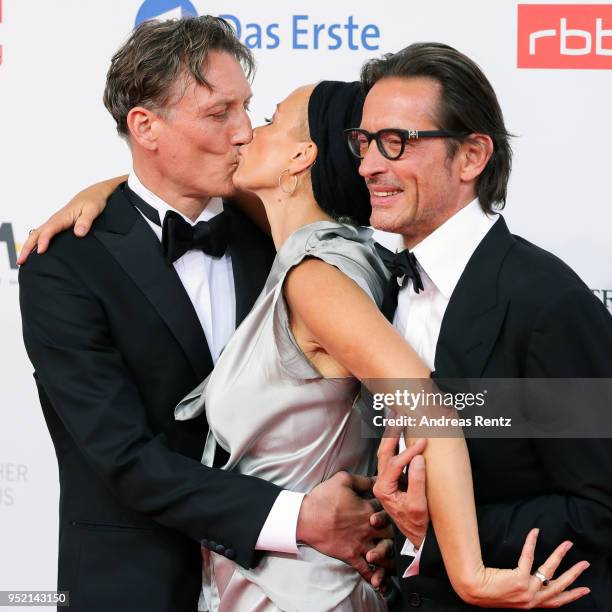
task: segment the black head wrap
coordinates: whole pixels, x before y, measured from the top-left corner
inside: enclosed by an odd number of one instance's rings
[[[363,178],[358,174],[359,161],[349,150],[342,130],[353,127],[359,127],[362,114],[364,98],[359,82],[322,81],[314,89],[310,97],[308,108],[308,117],[310,136],[319,149],[317,159],[311,171],[311,177],[314,195],[320,207],[329,214],[335,217],[349,217],[359,225],[369,225],[371,210],[369,194]]]

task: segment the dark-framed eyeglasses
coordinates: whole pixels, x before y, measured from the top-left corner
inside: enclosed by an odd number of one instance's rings
[[[360,128],[352,128],[343,130],[345,135],[349,149],[358,159],[363,159],[369,148],[371,141],[375,140],[379,151],[386,158],[390,160],[397,160],[403,155],[408,141],[424,138],[456,138],[465,137],[467,134],[446,130],[410,130],[395,128],[385,128],[373,133]]]

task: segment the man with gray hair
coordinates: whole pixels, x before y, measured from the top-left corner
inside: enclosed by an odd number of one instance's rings
[[[304,497],[259,479],[204,466],[200,463],[207,427],[204,414],[196,421],[175,422],[173,407],[209,374],[221,351],[260,293],[274,256],[273,243],[233,206],[221,199],[232,194],[238,147],[252,139],[251,125],[247,113],[251,92],[247,78],[253,71],[253,58],[224,20],[210,17],[142,24],[112,59],[103,100],[130,147],[134,167],[127,181],[116,189],[90,235],[78,240],[70,231],[59,235],[45,256],[32,256],[20,272],[20,294],[25,345],[33,365],[44,415],[57,452],[60,478],[59,589],[70,592],[70,609],[90,612],[114,610],[194,612],[201,587],[201,545],[248,568],[255,567],[265,550],[296,553],[297,538],[325,553],[347,561],[369,578],[372,573],[363,556],[383,532],[371,528],[372,505],[354,492],[369,487],[370,479],[339,473]]]

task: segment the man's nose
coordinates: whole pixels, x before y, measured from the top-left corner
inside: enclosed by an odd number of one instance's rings
[[[369,145],[367,150],[364,156],[361,160],[359,168],[359,174],[366,179],[382,173],[386,170],[386,160],[380,152],[374,140],[372,140]]]
[[[243,111],[240,116],[232,136],[232,145],[239,145],[248,144],[252,140],[253,132],[251,121],[246,111]]]

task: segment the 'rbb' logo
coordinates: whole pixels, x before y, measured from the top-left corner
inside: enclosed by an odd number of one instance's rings
[[[518,5],[518,68],[602,69],[612,69],[612,5]]]

